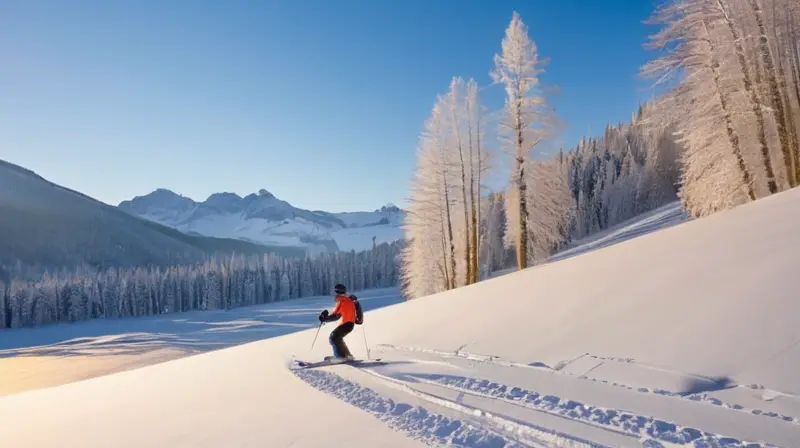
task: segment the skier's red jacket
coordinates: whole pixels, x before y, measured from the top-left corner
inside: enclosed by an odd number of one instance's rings
[[[335,296],[336,306],[331,315],[331,317],[336,316],[342,316],[339,325],[350,322],[355,324],[356,318],[356,309],[354,301],[348,296],[339,294]]]

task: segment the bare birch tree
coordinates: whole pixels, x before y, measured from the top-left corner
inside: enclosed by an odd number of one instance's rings
[[[466,82],[461,78],[453,77],[446,95],[438,97],[431,116],[426,123],[417,154],[417,167],[412,181],[409,213],[405,225],[406,238],[409,242],[403,259],[406,289],[411,297],[418,297],[477,282],[479,275],[478,254],[481,175],[485,170],[487,154],[482,147],[482,122],[477,84],[473,79]]]
[[[447,154],[450,137],[447,127],[447,101],[438,97],[430,116],[426,121],[417,152],[417,166],[412,180],[407,217],[404,224],[404,231],[407,245],[403,252],[402,274],[408,298],[415,298],[454,288],[456,284],[456,260],[452,216],[450,169]]]

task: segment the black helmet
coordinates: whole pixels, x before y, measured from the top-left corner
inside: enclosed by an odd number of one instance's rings
[[[334,292],[337,294],[344,294],[347,292],[346,287],[342,284],[336,284],[334,287]]]

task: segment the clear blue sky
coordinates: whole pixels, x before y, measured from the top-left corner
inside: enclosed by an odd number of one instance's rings
[[[483,86],[490,84],[489,72],[514,9],[519,12],[543,55],[552,59],[543,80],[562,89],[552,101],[568,126],[560,143],[572,148],[583,133],[600,134],[607,122],[626,121],[647,93],[635,73],[650,55],[641,47],[651,29],[642,24],[654,7],[654,0],[480,1],[476,0],[182,1],[49,1],[5,0],[0,7],[0,158],[30,168],[48,179],[111,204],[164,187],[201,201],[214,192],[228,191],[244,195],[264,188],[297,206],[332,211],[371,210],[389,202],[404,205],[420,130],[437,94],[445,92],[452,76],[474,77]],[[494,86],[485,92],[485,102],[493,108],[501,105],[503,89]]]

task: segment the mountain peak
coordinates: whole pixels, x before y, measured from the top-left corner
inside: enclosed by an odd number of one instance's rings
[[[164,188],[158,188],[149,194],[144,196],[145,197],[183,197],[183,196],[168,189]]]
[[[398,213],[401,211],[399,207],[392,203],[388,203],[380,208],[380,209],[376,210],[376,212],[387,213]]]
[[[207,198],[205,202],[212,202],[222,200],[234,200],[234,201],[243,199],[238,194],[230,192],[220,192],[218,193],[213,193]]]
[[[327,250],[363,250],[371,248],[373,236],[380,242],[389,242],[402,239],[402,223],[405,213],[391,202],[375,211],[343,213],[316,212],[296,207],[278,198],[265,188],[261,188],[243,197],[231,192],[220,192],[212,194],[204,201],[196,202],[165,189],[159,189],[142,198],[137,198],[119,205],[124,211],[169,226],[186,233],[194,233],[205,236],[240,239],[263,244],[306,248],[318,251],[322,246]]]
[[[165,209],[185,211],[190,209],[195,206],[195,202],[191,199],[178,194],[168,189],[163,188],[159,188],[148,194],[143,196],[137,196],[130,200],[121,201],[118,207],[129,213],[140,215],[148,214],[155,210],[163,210]]]

